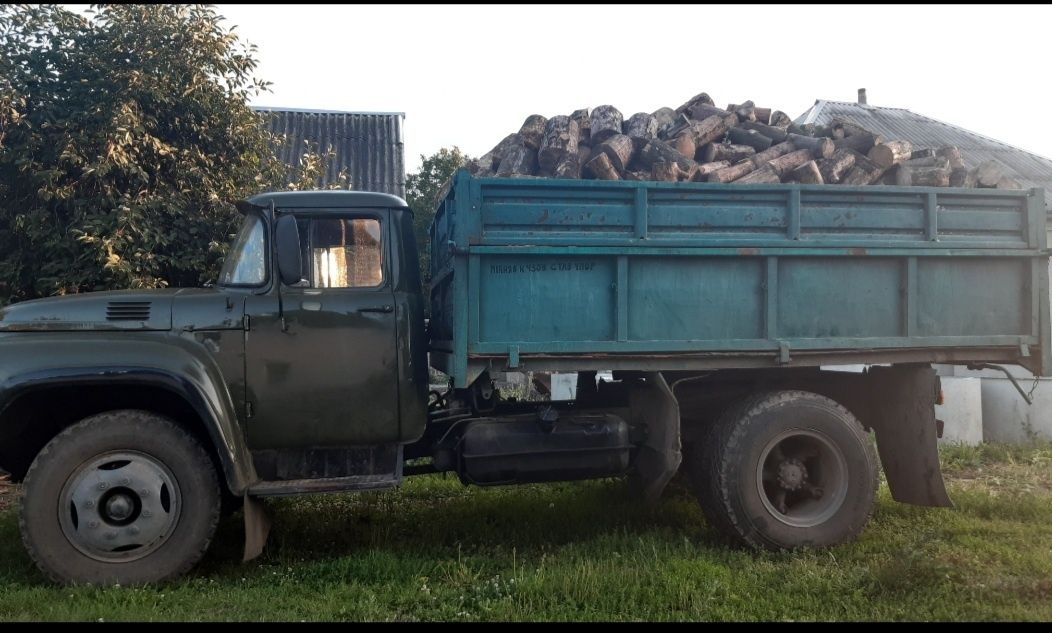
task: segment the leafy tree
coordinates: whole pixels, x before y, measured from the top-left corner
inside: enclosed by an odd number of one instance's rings
[[[85,17],[53,5],[4,5],[0,7],[0,302],[99,289],[197,285],[214,277],[239,218],[232,202],[267,188],[300,188],[322,169],[309,150],[301,171],[290,170],[274,156],[271,136],[247,101],[270,85],[253,77],[255,47],[242,44],[211,7],[199,5],[97,5]]]
[[[455,145],[452,149],[442,148],[430,157],[420,156],[422,163],[420,171],[407,176],[407,201],[414,214],[414,230],[420,256],[421,279],[427,279],[429,269],[428,230],[441,197],[444,193],[444,186],[458,169],[466,164],[469,158]]]

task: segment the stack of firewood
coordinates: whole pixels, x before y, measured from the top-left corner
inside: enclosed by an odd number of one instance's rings
[[[658,181],[686,181],[748,184],[790,182],[809,184],[888,185],[1019,188],[992,160],[968,170],[957,147],[915,148],[909,141],[886,139],[849,121],[835,120],[829,125],[795,125],[784,112],[755,106],[752,100],[718,109],[707,93],[700,93],[674,110],[666,107],[649,114],[641,112],[627,118],[611,104],[548,118],[530,114],[517,132],[509,135],[488,153],[468,164],[469,171],[479,176]]]

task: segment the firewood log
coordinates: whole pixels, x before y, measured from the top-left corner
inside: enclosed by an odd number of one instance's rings
[[[768,148],[773,144],[773,140],[753,130],[747,130],[740,128],[730,128],[727,132],[727,137],[731,143],[750,145],[759,152]]]
[[[839,183],[847,173],[854,165],[856,159],[857,153],[847,149],[837,149],[830,158],[818,160],[817,163],[819,169],[825,183],[832,184]]]
[[[732,182],[754,170],[755,166],[751,160],[745,160],[728,167],[714,171],[707,176],[707,181],[723,183]]]
[[[641,112],[632,115],[623,125],[625,135],[632,139],[639,149],[649,140],[657,137],[658,127],[658,120],[654,115]]]
[[[824,184],[824,180],[815,160],[811,160],[797,167],[790,172],[790,180],[804,184]]]
[[[523,144],[528,148],[535,151],[539,149],[547,122],[547,118],[541,115],[533,114],[526,118],[519,131]]]
[[[593,109],[590,116],[591,130],[591,145],[597,145],[601,143],[611,136],[622,133],[622,128],[623,118],[621,113],[618,109],[611,105],[602,105]]]
[[[708,162],[696,165],[692,174],[692,180],[700,182],[704,182],[708,180],[708,176],[714,172],[724,168],[728,167],[732,164],[726,160],[719,160],[721,161]]]
[[[667,143],[658,139],[654,139],[649,141],[639,152],[637,157],[640,165],[647,169],[651,168],[654,162],[661,161],[667,161],[676,162],[682,171],[690,171],[695,161],[690,158],[685,157]]]
[[[770,114],[770,121],[769,125],[788,131],[787,129],[792,123],[791,118],[784,112],[777,110]]]
[[[867,155],[868,159],[881,168],[886,169],[894,165],[905,161],[910,158],[912,151],[911,142],[899,140],[900,141],[891,141],[881,144],[872,146]]]
[[[559,115],[551,118],[547,122],[538,152],[538,161],[540,173],[551,173],[559,162],[568,154],[577,154],[579,135],[577,123],[568,116]]]
[[[761,168],[752,171],[733,182],[736,184],[755,184],[778,183],[781,181],[779,176],[772,168],[769,164]]]
[[[770,147],[747,158],[757,168],[761,167],[772,160],[796,150],[796,148],[791,142],[784,142]]]
[[[591,130],[590,115],[590,108],[575,110],[569,117],[577,124],[579,134],[578,143],[579,147],[583,145],[590,145],[590,134]]]
[[[787,136],[788,140],[792,142],[795,147],[802,149],[810,149],[816,158],[828,158],[832,156],[835,150],[834,142],[830,139],[823,137],[813,137],[801,135],[794,133],[789,133]]]
[[[993,160],[989,160],[980,164],[976,169],[976,182],[978,187],[992,188],[996,187],[997,183],[1004,175],[1003,170],[1000,164]]]
[[[799,149],[774,159],[767,162],[766,167],[768,167],[780,178],[784,177],[792,170],[814,159],[810,150],[806,149]]]
[[[593,178],[603,180],[621,180],[619,172],[613,166],[607,154],[602,152],[596,152],[595,156],[585,165],[583,169],[584,173],[592,176]]]
[[[696,95],[675,110],[676,115],[688,112],[691,107],[698,105],[703,105],[714,106],[714,103],[707,93],[702,92]]]
[[[762,123],[751,121],[745,121],[740,124],[742,128],[756,131],[771,139],[776,143],[784,142],[787,138],[787,132],[779,128],[767,125]]]
[[[537,173],[537,152],[523,144],[510,147],[505,153],[496,172],[496,177],[513,177],[532,176]]]
[[[708,163],[716,161],[728,161],[735,163],[748,157],[756,153],[756,149],[748,145],[740,145],[712,142],[700,149],[696,158],[704,163]]]
[[[946,146],[936,150],[936,155],[948,159],[951,169],[963,168],[965,166],[960,149],[954,146]]]
[[[625,171],[635,151],[633,140],[625,134],[616,134],[608,138],[603,142],[593,148],[593,152],[601,152],[607,155],[611,164],[616,171],[621,172]]]
[[[887,168],[877,164],[865,157],[861,156],[856,156],[854,164],[841,181],[841,184],[848,185],[866,185],[871,184],[879,180]]]

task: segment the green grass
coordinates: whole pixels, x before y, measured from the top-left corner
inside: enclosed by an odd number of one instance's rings
[[[618,480],[494,489],[463,488],[454,477],[431,476],[409,480],[399,492],[324,496],[268,501],[276,522],[267,551],[255,562],[240,564],[239,515],[225,521],[208,556],[187,578],[150,588],[64,588],[48,584],[22,550],[14,509],[0,512],[0,618],[5,620],[875,620],[1052,620],[1052,445],[944,449],[943,460],[955,509],[916,508],[894,503],[883,486],[873,519],[857,542],[829,550],[791,553],[754,553],[726,546],[706,524],[691,497],[678,480],[653,512],[638,507]]]

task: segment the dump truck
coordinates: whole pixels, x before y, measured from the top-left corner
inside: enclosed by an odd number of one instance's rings
[[[246,560],[263,551],[268,525],[263,497],[395,488],[406,476],[452,472],[467,485],[487,486],[624,477],[626,493],[652,504],[680,470],[712,527],[734,544],[773,549],[832,546],[858,536],[871,514],[882,466],[893,499],[923,506],[950,505],[938,466],[936,405],[942,398],[934,363],[984,367],[1015,364],[1045,376],[1052,371],[1044,192],[883,186],[758,185],[480,178],[461,171],[448,186],[430,226],[430,297],[423,297],[411,211],[402,199],[386,194],[345,191],[263,193],[237,205],[245,217],[214,287],[96,292],[12,304],[0,311],[0,466],[25,484],[19,524],[27,551],[45,575],[57,582],[140,584],[170,579],[189,570],[207,550],[223,510],[244,509]],[[573,401],[533,401],[502,396],[491,377],[498,372],[577,372],[578,387]],[[429,391],[428,366],[449,375],[448,389]],[[865,365],[865,371],[835,371],[841,365]]]

